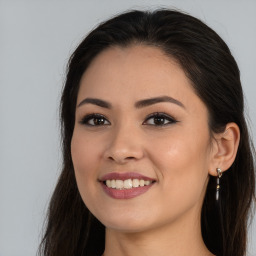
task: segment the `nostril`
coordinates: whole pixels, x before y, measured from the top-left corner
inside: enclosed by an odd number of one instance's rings
[[[112,161],[120,162],[124,162],[128,160],[132,160],[137,158],[131,156],[129,157],[122,157],[118,156],[120,157],[116,156],[116,157],[109,156],[108,159]]]
[[[122,147],[116,148],[118,147],[112,147],[106,150],[104,154],[104,158],[110,160],[108,161],[116,162],[122,164],[123,164],[130,161],[137,160],[141,159],[143,156],[143,151],[141,147],[133,148],[127,146],[125,149],[125,147],[121,148]]]
[[[110,160],[114,160],[114,158],[110,156],[108,157]]]
[[[134,159],[134,157],[127,157],[125,158],[129,160]]]

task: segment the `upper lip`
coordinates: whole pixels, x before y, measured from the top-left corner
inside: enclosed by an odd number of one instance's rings
[[[116,172],[112,172],[104,175],[99,179],[100,181],[113,180],[119,180],[136,179],[140,179],[144,180],[155,181],[155,179],[148,177],[138,173],[132,172],[120,173]]]

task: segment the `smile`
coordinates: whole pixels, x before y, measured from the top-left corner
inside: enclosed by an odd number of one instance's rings
[[[128,199],[136,197],[148,191],[152,186],[155,182],[156,181],[152,179],[136,173],[111,173],[102,177],[100,181],[104,191],[106,192],[106,194],[115,199]]]
[[[103,183],[107,184],[105,185],[110,188],[122,190],[123,189],[128,189],[142,187],[147,186],[153,183],[153,181],[146,180],[140,179],[142,180],[136,179],[127,179],[125,180],[107,180]]]

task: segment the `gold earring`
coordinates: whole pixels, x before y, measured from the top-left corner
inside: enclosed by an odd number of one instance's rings
[[[222,172],[220,168],[217,168],[216,171],[217,171],[217,175],[216,184],[217,182],[216,187],[216,201],[219,201],[220,187],[220,179],[222,176]]]

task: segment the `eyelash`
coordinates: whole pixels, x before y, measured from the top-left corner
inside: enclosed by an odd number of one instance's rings
[[[94,126],[109,125],[110,123],[106,118],[104,115],[98,114],[90,114],[88,115],[87,115],[83,118],[82,119],[80,122],[81,124],[89,126]],[[100,120],[101,118],[101,121],[104,121],[104,124],[96,124],[95,122],[96,120]],[[94,124],[91,124],[89,123],[90,121],[94,121]],[[107,123],[109,124],[105,124],[105,121],[109,122]]]
[[[147,116],[146,120],[143,123],[143,125],[161,126],[164,126],[174,124],[172,123],[176,123],[179,122],[172,117],[171,116],[164,113],[158,112],[154,112],[156,113],[153,113]],[[153,120],[156,121],[156,119],[161,119],[162,122],[164,119],[164,123],[160,124],[147,124],[145,123],[151,119],[155,119]],[[166,124],[166,120],[168,121]]]
[[[145,121],[142,123],[143,125],[158,126],[165,126],[170,125],[174,123],[175,123],[179,122],[172,117],[171,116],[164,113],[159,112],[155,112],[147,116]],[[80,122],[82,124],[88,126],[98,126],[109,125],[111,124],[104,115],[93,113],[95,114],[90,114],[85,116]],[[164,123],[159,124],[153,123],[146,123],[151,119],[153,119],[154,123],[158,118],[158,122],[159,121]],[[97,123],[97,121],[104,122],[101,124],[102,123]],[[89,122],[93,120],[93,124]]]

